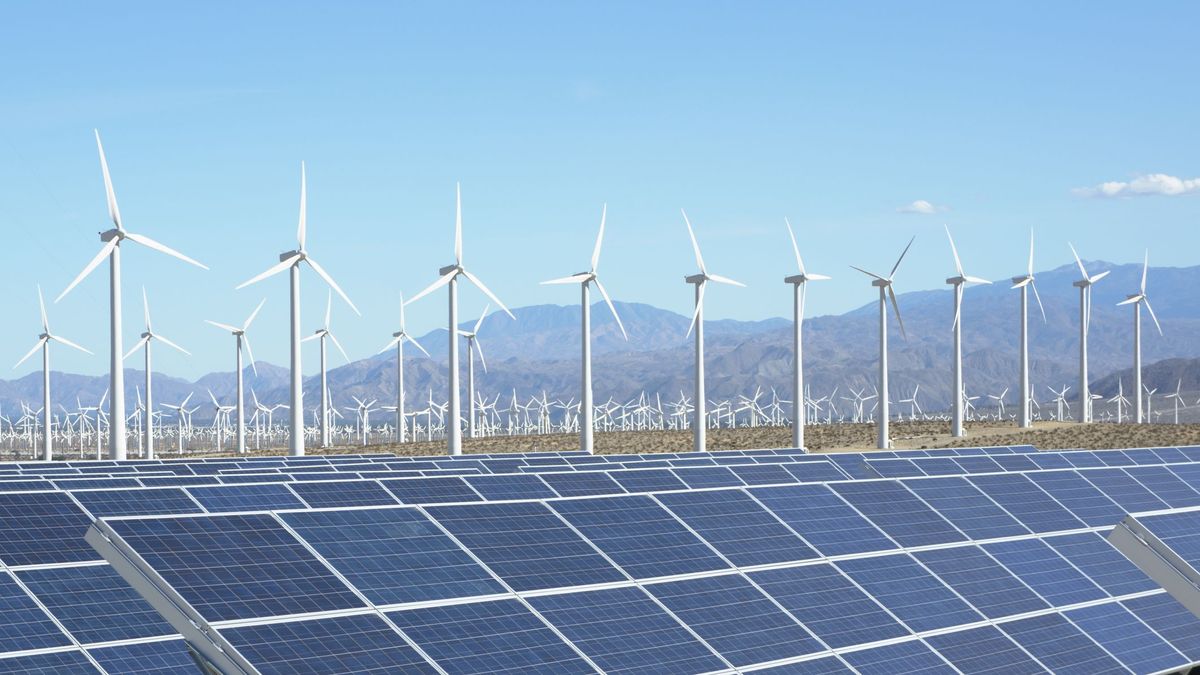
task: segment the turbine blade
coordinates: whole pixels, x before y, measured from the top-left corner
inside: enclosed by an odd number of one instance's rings
[[[1144,296],[1140,294],[1129,297],[1125,300],[1116,303],[1117,306],[1121,306],[1126,305],[1140,301]]]
[[[628,335],[609,295],[597,277],[594,280],[596,285],[612,314],[626,341],[628,341]]]
[[[328,331],[330,326],[331,311],[332,295],[332,290],[327,291],[327,306],[325,314],[324,325],[325,330]]]
[[[205,322],[209,324],[232,333],[235,333],[239,331],[239,329],[233,326],[205,319]]]
[[[1146,289],[1147,276],[1148,266],[1148,248],[1144,255],[1144,262],[1142,274],[1141,279],[1140,290],[1141,294],[1145,295]]]
[[[60,294],[55,300],[55,303],[59,302],[68,293],[100,264],[103,260],[109,256],[119,243],[119,238],[114,237],[103,245],[100,251],[85,267],[77,276]]]
[[[1028,263],[1028,268],[1027,274],[1031,277],[1033,276],[1034,254],[1034,235],[1033,230],[1031,227],[1030,245],[1030,249]]]
[[[148,306],[148,301],[145,288],[143,285],[142,289],[144,316],[144,320],[147,328],[147,332],[152,332],[150,314]]]
[[[805,274],[807,281],[812,281],[829,280],[833,278],[826,275],[818,274]]]
[[[1043,305],[1036,287],[1036,282],[1031,279],[1030,285],[1034,293],[1035,297],[1043,318],[1043,322],[1046,323],[1047,321],[1046,316]]]
[[[502,309],[506,313],[514,320],[517,319],[508,308],[501,302],[497,296],[493,293],[474,275],[470,272],[464,269],[461,273]]]
[[[347,363],[350,363],[351,361],[342,346],[333,333],[329,332],[327,334],[344,358]]]
[[[50,330],[48,326],[48,319],[44,303],[44,299],[40,285],[38,283],[37,288],[40,312],[43,329],[43,332],[49,334]]]
[[[720,283],[742,287],[745,287],[745,284],[729,278],[717,275],[708,275],[708,279],[715,282]]]
[[[850,265],[851,268],[861,272],[866,275],[881,281],[887,281],[887,279],[876,274],[865,270],[854,265]]]
[[[255,309],[251,314],[245,321],[242,326],[241,330],[246,331],[257,316],[265,303],[266,298],[264,297],[260,302]]]
[[[326,332],[322,331],[323,332],[317,332],[305,337],[300,340],[301,343],[305,343],[320,338]]]
[[[785,216],[785,223],[792,246],[798,269],[801,275],[807,276],[804,264],[798,248],[797,242],[789,220]]]
[[[989,280],[978,277],[968,276],[964,276],[965,281],[972,283],[984,285],[989,285],[993,283]]]
[[[405,305],[410,304],[424,296],[447,284],[458,274],[458,270],[452,270],[439,278],[432,284],[414,296],[403,302]]]
[[[301,185],[297,237],[299,248],[301,251],[305,250],[306,236],[306,214],[307,210],[306,203],[306,170],[305,161],[301,162]]]
[[[596,272],[600,256],[606,220],[606,203],[602,208],[602,214],[600,226],[598,234],[591,259],[591,266],[590,271],[594,274]]]
[[[487,372],[487,367],[480,341],[479,341],[478,337],[472,338],[472,343],[480,359],[481,364],[485,373]]]
[[[43,337],[38,340],[35,344],[13,367],[14,370],[27,360],[43,346],[48,339]]]
[[[361,316],[361,313],[347,295],[326,271],[310,256],[305,256],[304,260],[309,264],[312,268],[351,308],[357,315]]]
[[[167,338],[163,336],[155,334],[154,338],[161,341],[165,344],[187,355],[192,355],[188,351]]]
[[[1089,277],[1079,256],[1076,250],[1070,242],[1067,243],[1072,253],[1080,271],[1083,279],[1087,280]]]
[[[587,281],[592,276],[583,272],[566,277],[558,278],[546,281],[540,282],[540,285],[571,284],[574,283],[582,283]]]
[[[696,305],[685,337],[690,336],[691,333],[696,324],[702,309],[706,285],[706,283],[702,281],[699,285],[698,296],[696,300]]]
[[[272,266],[265,271],[254,277],[238,285],[235,289],[235,291],[258,282],[264,279],[279,273],[289,268],[301,259],[300,253],[298,253],[287,258]]]
[[[411,336],[405,334],[403,337],[409,342],[415,346],[423,353],[429,358],[432,358],[427,350],[421,346],[417,340]]]
[[[395,346],[399,343],[403,336],[396,336],[377,352],[377,354],[381,354]]]
[[[959,277],[964,276],[964,274],[960,259],[953,239],[947,225],[944,225],[945,230],[948,238],[954,259],[956,271]]]
[[[94,353],[89,350],[65,338],[55,335],[51,335],[49,338],[90,355]]]
[[[702,274],[706,274],[705,268],[700,249],[689,220],[686,215],[686,213],[681,207],[681,213],[685,221],[694,252],[697,264]]]
[[[1161,336],[1163,333],[1159,322],[1153,310],[1148,297],[1145,297],[1145,303],[1148,311],[1154,322],[1157,329]]]
[[[487,315],[487,313],[490,309],[490,303],[484,306],[485,307],[471,332],[474,334],[477,334],[479,330]]]
[[[246,349],[253,373],[257,378],[257,372],[255,359],[254,359],[248,335],[242,334],[242,343]]]
[[[404,296],[402,292],[400,294],[400,332],[405,332],[405,305]]]
[[[1111,270],[1106,270],[1090,278],[1089,281],[1093,284],[1097,282],[1110,274]]]
[[[912,244],[915,240],[915,236],[911,238],[909,243],[908,243],[892,269],[888,277],[889,281],[893,277]]]
[[[118,230],[123,231],[120,214],[107,163],[105,154],[98,130],[94,129],[105,186],[107,204],[110,218]]]
[[[954,290],[955,295],[956,297],[954,318],[952,324],[952,331],[957,328],[960,318],[962,298],[963,297],[961,284],[956,284]]]
[[[890,284],[887,288],[890,301],[893,307],[901,332],[902,336],[905,340],[907,339],[904,325],[894,290]]]
[[[143,235],[132,233],[127,233],[126,237],[133,241],[191,264],[206,270],[210,269],[203,264],[173,249]]]
[[[456,264],[462,266],[462,221],[461,198],[461,184],[456,182],[456,209],[455,232],[455,256]]]
[[[123,360],[127,359],[131,356],[140,348],[148,342],[149,338],[147,337],[143,337],[123,356]]]

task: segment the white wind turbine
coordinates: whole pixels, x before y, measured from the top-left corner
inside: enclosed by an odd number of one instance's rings
[[[954,259],[956,276],[946,279],[946,283],[953,287],[954,320],[952,325],[954,354],[953,363],[953,383],[955,395],[952,410],[951,430],[954,437],[961,437],[965,435],[963,423],[964,411],[964,395],[962,365],[962,306],[963,292],[967,283],[990,284],[988,280],[970,276],[965,274],[953,239],[947,225],[945,228]]]
[[[1020,289],[1020,305],[1021,309],[1020,324],[1020,374],[1021,410],[1019,414],[1018,423],[1021,428],[1028,428],[1032,426],[1031,414],[1032,394],[1032,388],[1029,382],[1028,316],[1028,290],[1032,289],[1045,324],[1046,315],[1036,287],[1033,271],[1033,259],[1034,245],[1033,232],[1031,228],[1030,247],[1027,271],[1025,275],[1011,278],[1013,289]]]
[[[110,459],[122,460],[126,459],[126,422],[124,393],[121,294],[121,245],[126,239],[208,270],[206,266],[150,238],[124,229],[100,137],[97,130],[95,134],[105,186],[109,216],[113,223],[113,228],[100,233],[100,239],[104,244],[98,253],[56,299],[56,303],[64,297],[105,259],[109,259],[110,277],[110,374],[109,445]]]
[[[1129,400],[1123,395],[1123,380],[1119,379],[1118,382],[1118,391],[1116,395],[1108,400],[1107,403],[1116,403],[1116,421],[1119,425],[1122,422],[1123,418],[1124,407],[1130,404]]]
[[[1174,399],[1174,424],[1179,425],[1179,410],[1181,405],[1186,409],[1186,404],[1183,400],[1180,392],[1182,383],[1180,378],[1177,382],[1177,388],[1175,392],[1166,396],[1167,399]]]
[[[245,423],[243,365],[242,352],[244,347],[249,357],[252,370],[257,377],[257,371],[250,343],[246,332],[266,301],[264,297],[254,310],[240,327],[208,320],[206,322],[216,327],[229,332],[235,337],[236,345],[235,367],[236,379],[236,395],[237,437],[236,446],[238,454],[244,454],[246,450],[245,439]]]
[[[332,408],[328,389],[326,337],[332,341],[347,363],[351,362],[349,357],[336,337],[331,331],[330,327],[332,296],[330,291],[327,300],[327,305],[323,327],[301,341],[306,342],[319,339],[320,343],[320,412],[318,419],[320,426],[321,435],[320,439],[321,447],[330,447],[332,439],[329,416]]]
[[[481,280],[464,267],[462,251],[462,218],[460,185],[456,184],[455,259],[455,264],[439,268],[440,278],[405,303],[409,304],[443,286],[448,284],[449,308],[448,335],[448,354],[449,386],[448,409],[445,425],[445,432],[449,455],[461,455],[461,406],[459,397],[458,346],[458,313],[457,300],[458,296],[457,279],[460,275],[465,277],[511,317],[516,318],[501,301],[485,286]]]
[[[606,220],[606,204],[602,209],[602,216],[599,230],[591,260],[590,270],[562,278],[542,282],[542,284],[580,284],[582,321],[581,330],[582,350],[581,365],[582,363],[580,417],[580,449],[585,452],[593,453],[594,420],[591,363],[591,344],[590,285],[594,282],[610,310],[624,338],[628,341],[628,336],[611,300],[597,276],[597,271]]]
[[[693,248],[699,273],[685,277],[685,282],[695,286],[695,309],[688,330],[688,335],[695,329],[695,397],[693,429],[693,441],[694,451],[701,452],[706,451],[707,400],[705,394],[703,322],[703,306],[706,286],[708,281],[743,287],[742,283],[729,278],[707,272],[695,235],[685,212],[681,209]]]
[[[300,264],[305,261],[357,314],[360,314],[354,304],[328,273],[310,256],[305,247],[306,237],[306,188],[305,165],[301,164],[301,186],[298,228],[297,233],[298,249],[279,254],[280,262],[235,288],[240,289],[289,269],[290,283],[290,418],[289,451],[292,456],[302,456],[304,452],[303,400],[300,339]]]
[[[62,337],[52,334],[48,325],[48,320],[40,285],[37,289],[42,326],[42,331],[35,345],[13,366],[14,370],[27,360],[41,348],[42,354],[43,384],[43,459],[49,462],[52,458],[52,449],[50,387],[49,342],[55,341],[92,355],[92,352]]]
[[[879,331],[880,339],[879,382],[879,406],[880,413],[877,425],[877,448],[886,450],[890,445],[888,428],[889,418],[888,368],[887,363],[887,303],[891,301],[902,336],[906,336],[902,320],[893,287],[893,277],[914,240],[914,236],[905,248],[886,278],[855,266],[850,267],[873,278],[872,285],[879,289]]]
[[[397,399],[396,407],[397,427],[397,442],[402,443],[406,442],[406,426],[404,409],[405,405],[404,384],[404,351],[403,346],[405,341],[412,342],[427,358],[431,355],[419,344],[415,338],[407,333],[405,325],[405,318],[404,299],[401,293],[400,300],[400,322],[399,331],[393,333],[393,339],[377,353],[383,353],[395,345],[397,364],[396,377]]]
[[[1137,293],[1129,295],[1126,300],[1116,303],[1120,305],[1134,304],[1134,357],[1133,374],[1134,378],[1136,417],[1135,421],[1139,424],[1143,422],[1141,400],[1142,389],[1141,340],[1141,307],[1144,303],[1158,331],[1162,336],[1162,329],[1153,310],[1146,292],[1146,286],[1148,266],[1148,250],[1145,255],[1141,282]]]
[[[1098,281],[1108,275],[1109,271],[1102,272],[1089,276],[1073,245],[1069,243],[1070,248],[1081,273],[1081,278],[1072,284],[1080,290],[1080,398],[1081,404],[1080,423],[1087,423],[1091,421],[1091,402],[1088,378],[1087,341],[1090,326],[1091,304],[1091,287]]]
[[[145,289],[144,286],[142,290],[143,298],[144,316],[146,327],[139,340],[122,358],[127,359],[131,356],[140,348],[144,348],[145,382],[145,391],[146,395],[144,408],[146,412],[143,423],[144,427],[145,442],[144,451],[146,459],[154,459],[153,432],[152,365],[151,354],[152,350],[151,341],[159,341],[186,355],[191,356],[189,352],[164,336],[153,332]]]
[[[490,309],[490,303],[484,309],[472,330],[468,331],[460,329],[457,334],[467,339],[468,363],[468,387],[467,391],[468,399],[468,438],[476,438],[476,409],[474,367],[474,358],[477,353],[485,373],[487,372],[486,362],[481,345],[478,340],[478,332]]]
[[[794,233],[787,218],[785,222],[797,264],[798,274],[785,277],[784,282],[793,285],[793,308],[794,312],[793,339],[794,366],[793,371],[793,414],[792,447],[803,448],[805,443],[804,434],[806,421],[806,411],[803,402],[804,383],[802,337],[802,330],[805,308],[807,281],[829,280],[829,276],[808,273],[800,254]]]

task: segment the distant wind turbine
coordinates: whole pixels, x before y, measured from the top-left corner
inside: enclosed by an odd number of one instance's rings
[[[330,325],[332,302],[332,292],[328,292],[327,305],[323,327],[300,341],[305,342],[319,339],[320,353],[320,412],[318,416],[321,434],[320,441],[321,447],[329,447],[333,441],[330,426],[330,416],[332,408],[328,385],[328,379],[326,339],[330,339],[348,364],[350,359],[335,335],[331,331]]]
[[[961,437],[965,435],[963,423],[964,411],[964,395],[962,365],[962,306],[963,292],[967,283],[990,284],[988,280],[970,276],[965,274],[953,239],[947,226],[945,226],[946,232],[954,259],[956,276],[946,279],[946,283],[953,287],[954,320],[952,325],[954,350],[953,367],[953,383],[955,395],[952,410],[951,432],[954,437]]]
[[[886,449],[890,446],[889,435],[889,404],[887,350],[887,307],[889,300],[893,307],[902,336],[907,338],[893,286],[893,278],[907,252],[916,239],[912,237],[886,278],[882,276],[852,265],[852,268],[873,278],[872,285],[879,289],[879,341],[880,349],[879,372],[879,418],[877,422],[877,448]]]
[[[589,271],[543,282],[542,284],[566,284],[579,283],[581,288],[581,308],[582,318],[581,335],[582,353],[581,362],[582,374],[581,378],[580,431],[580,450],[589,453],[593,452],[594,421],[592,377],[591,368],[591,338],[590,285],[594,282],[610,310],[624,338],[628,341],[628,336],[611,300],[597,276],[597,270],[604,233],[606,217],[606,204],[602,209],[602,215],[598,236],[594,247]]]
[[[356,313],[360,314],[354,304],[328,273],[306,251],[306,181],[305,166],[302,161],[299,218],[297,234],[298,248],[279,254],[279,263],[236,287],[240,289],[289,269],[290,283],[290,420],[289,451],[291,456],[303,456],[304,450],[303,400],[300,339],[300,264],[305,261]]]
[[[1070,248],[1081,273],[1081,278],[1072,284],[1080,290],[1080,398],[1081,404],[1080,423],[1087,423],[1091,421],[1091,402],[1088,378],[1087,342],[1090,325],[1091,305],[1091,287],[1101,279],[1108,275],[1109,271],[1101,272],[1095,275],[1089,275],[1073,245],[1069,243]]]
[[[1032,289],[1045,324],[1047,318],[1034,281],[1033,264],[1034,243],[1033,232],[1031,228],[1030,243],[1030,250],[1026,275],[1011,278],[1013,289],[1020,289],[1020,396],[1021,404],[1018,422],[1020,427],[1027,428],[1032,427],[1032,416],[1031,412],[1032,398],[1032,388],[1029,381],[1028,315],[1028,290]]]
[[[455,259],[455,264],[439,268],[439,279],[404,303],[409,304],[445,285],[449,286],[448,356],[449,384],[448,411],[444,426],[449,455],[461,455],[461,406],[459,396],[458,345],[458,277],[463,275],[515,321],[515,317],[501,301],[485,286],[481,280],[463,266],[461,190],[460,185],[456,184]]]
[[[42,410],[44,419],[43,424],[43,460],[51,462],[53,446],[52,442],[51,423],[49,343],[55,341],[81,351],[88,354],[92,352],[63,337],[51,333],[49,326],[40,284],[37,288],[42,327],[42,331],[35,345],[13,366],[14,370],[27,360],[41,348],[42,354],[43,386],[43,405]],[[100,432],[97,426],[97,437]]]
[[[478,340],[478,333],[490,309],[490,303],[484,309],[471,331],[459,330],[457,334],[467,339],[468,363],[468,387],[467,391],[468,401],[468,438],[476,438],[476,409],[474,367],[474,360],[477,353],[485,374],[487,371],[486,362],[481,344]]]
[[[123,460],[127,457],[126,444],[127,426],[124,395],[121,289],[121,244],[127,239],[206,270],[206,266],[150,238],[124,229],[99,133],[95,131],[96,139],[105,186],[109,216],[113,223],[113,228],[100,233],[100,239],[104,244],[98,253],[56,299],[56,303],[64,297],[105,259],[109,259],[110,275],[110,373],[109,444],[110,459]]]
[[[143,286],[142,292],[143,296],[144,316],[146,328],[139,341],[124,355],[124,359],[128,359],[140,348],[144,348],[145,372],[145,391],[146,395],[144,408],[146,412],[144,419],[145,446],[144,447],[145,459],[154,459],[153,432],[152,363],[151,355],[152,349],[151,341],[159,341],[185,354],[191,356],[189,352],[164,336],[153,332],[145,289]]]
[[[1137,293],[1129,295],[1126,299],[1116,304],[1121,305],[1134,304],[1134,361],[1133,370],[1134,380],[1136,417],[1135,422],[1139,424],[1143,422],[1141,399],[1142,395],[1141,320],[1140,306],[1144,303],[1161,337],[1162,329],[1153,310],[1146,292],[1146,288],[1148,265],[1148,250],[1145,255],[1141,282]]]
[[[249,339],[246,332],[266,301],[264,297],[254,310],[240,327],[230,325],[208,320],[206,322],[216,327],[229,332],[235,337],[236,343],[235,371],[236,375],[236,395],[237,437],[236,446],[238,454],[244,454],[246,450],[245,439],[245,422],[243,368],[242,350],[244,346],[250,361],[252,370],[257,377],[257,371]]]
[[[404,411],[405,406],[404,383],[404,350],[403,346],[405,341],[410,342],[429,358],[429,353],[420,345],[414,337],[407,333],[405,321],[405,303],[402,293],[400,299],[400,322],[399,331],[393,333],[393,339],[377,353],[382,353],[395,345],[397,362],[396,378],[397,398],[396,408],[397,426],[397,442],[403,444],[406,440],[406,427]]]
[[[681,209],[693,248],[699,273],[685,277],[685,282],[695,286],[695,309],[688,331],[688,335],[695,329],[695,393],[693,435],[693,451],[700,452],[706,451],[706,413],[707,401],[705,391],[704,366],[703,313],[705,289],[708,281],[743,287],[742,283],[729,278],[707,272],[695,235],[685,212]]]
[[[799,273],[784,278],[784,282],[793,285],[793,306],[794,314],[793,337],[793,348],[794,358],[792,399],[793,403],[793,415],[792,446],[796,448],[803,448],[805,442],[804,435],[806,420],[806,411],[804,402],[804,386],[802,332],[805,309],[807,281],[829,280],[829,276],[808,273],[800,254],[794,233],[789,221],[785,217],[785,221]]]

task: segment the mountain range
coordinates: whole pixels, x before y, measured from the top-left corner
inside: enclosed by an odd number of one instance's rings
[[[643,304],[619,302],[615,304],[630,337],[626,342],[605,305],[593,306],[594,391],[597,400],[627,400],[644,392],[670,401],[691,393],[693,346],[686,333],[690,317]],[[545,391],[552,398],[570,399],[579,396],[579,306],[538,305],[513,309],[516,321],[499,312],[485,318],[479,332],[488,368],[476,367],[477,389],[490,398],[500,394],[506,401],[514,388],[522,399]],[[902,336],[893,316],[889,328],[891,400],[908,397],[919,383],[921,404],[927,411],[946,407],[950,399],[952,296],[950,290],[925,290],[898,295],[906,332]],[[775,389],[785,398],[791,375],[791,317],[753,321],[713,320],[705,322],[708,397],[720,399]],[[1200,299],[1192,291],[1200,282],[1200,266],[1181,268],[1150,268],[1150,295],[1164,334],[1159,336],[1148,316],[1143,321],[1143,351],[1148,386],[1173,391],[1179,378],[1200,390],[1200,312]],[[969,395],[998,394],[1007,387],[1009,401],[1016,399],[1019,296],[1006,280],[966,289],[963,309],[965,382]],[[808,318],[804,328],[806,377],[814,397],[872,387],[878,370],[877,305],[873,302],[844,314]],[[1031,296],[1031,375],[1037,399],[1049,399],[1049,387],[1078,389],[1079,292],[1071,284],[1078,276],[1077,267],[1069,265],[1038,273],[1036,283],[1045,307],[1045,323]],[[1097,393],[1116,392],[1116,381],[1132,364],[1132,308],[1115,306],[1139,285],[1141,266],[1088,262],[1089,272],[1112,272],[1095,286],[1089,342],[1090,375]],[[352,405],[351,395],[391,404],[395,397],[395,355],[391,352],[332,368],[328,375],[336,406]],[[446,331],[442,328],[417,338],[434,356],[428,359],[413,348],[406,349],[406,384],[409,408],[421,408],[429,396],[444,402]],[[178,403],[191,392],[198,421],[212,414],[208,391],[224,404],[233,401],[234,373],[216,371],[191,382],[160,373],[153,376],[156,402]],[[54,406],[95,405],[107,387],[107,377],[53,372]],[[287,369],[260,360],[256,374],[247,366],[244,379],[263,403],[287,402]],[[41,374],[0,382],[0,407],[11,412],[21,401],[40,406]],[[128,400],[134,403],[143,372],[128,368],[126,378]],[[305,378],[305,406],[311,410],[317,403],[318,379]]]

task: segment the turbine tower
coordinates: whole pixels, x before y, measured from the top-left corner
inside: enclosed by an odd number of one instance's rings
[[[685,211],[681,209],[693,248],[697,265],[700,271],[696,274],[685,277],[685,282],[695,286],[695,309],[688,331],[688,335],[695,329],[695,394],[693,432],[693,450],[697,452],[706,451],[706,408],[704,366],[703,305],[706,285],[709,281],[742,287],[746,285],[729,278],[708,273],[704,264],[699,246]]]
[[[793,285],[793,303],[794,315],[793,342],[794,362],[792,395],[793,405],[793,420],[792,447],[804,448],[804,435],[806,420],[806,412],[804,402],[804,386],[802,340],[802,327],[805,310],[807,281],[829,280],[828,276],[808,273],[800,254],[794,233],[787,218],[785,222],[797,264],[798,274],[785,277],[784,282]]]
[[[145,368],[145,389],[146,395],[144,408],[146,412],[144,420],[145,448],[145,459],[154,459],[153,432],[152,373],[151,342],[157,340],[189,356],[189,352],[164,336],[153,332],[146,293],[144,286],[142,290],[143,298],[144,316],[146,328],[139,341],[122,358],[127,359],[131,356],[140,348],[144,348]]]
[[[955,392],[952,413],[951,431],[953,437],[961,437],[965,435],[963,422],[964,412],[964,395],[962,365],[962,306],[963,292],[967,283],[990,284],[988,280],[964,274],[962,264],[948,226],[944,225],[954,259],[956,276],[946,279],[946,283],[953,287],[954,320],[952,325],[954,354],[953,363],[953,391]]]
[[[1046,320],[1044,309],[1034,281],[1033,266],[1034,240],[1031,228],[1030,248],[1027,271],[1026,275],[1011,278],[1013,289],[1020,289],[1020,399],[1021,403],[1018,423],[1021,428],[1028,428],[1032,426],[1031,409],[1031,395],[1032,391],[1029,379],[1028,320],[1028,289],[1032,289],[1040,310],[1044,324]]]
[[[1091,402],[1088,378],[1087,341],[1090,324],[1091,306],[1091,287],[1098,281],[1108,275],[1109,271],[1102,272],[1089,276],[1073,245],[1069,243],[1070,248],[1081,273],[1081,278],[1072,284],[1080,290],[1080,393],[1081,410],[1079,419],[1080,423],[1091,423]]]
[[[404,342],[409,341],[428,357],[429,353],[418,343],[416,339],[407,333],[405,325],[405,314],[403,293],[400,297],[400,324],[399,331],[393,333],[393,339],[377,353],[383,353],[395,345],[397,362],[396,377],[397,399],[396,407],[397,427],[397,443],[406,443],[406,429],[404,413],[405,396],[404,391]]]
[[[1148,250],[1145,254],[1141,282],[1137,293],[1129,295],[1126,300],[1116,303],[1120,305],[1132,304],[1134,311],[1134,361],[1133,370],[1135,394],[1136,423],[1143,423],[1143,412],[1141,402],[1142,395],[1141,334],[1141,317],[1140,310],[1143,302],[1151,316],[1161,337],[1162,334],[1161,327],[1153,310],[1146,292],[1146,285],[1148,266]]]
[[[127,239],[206,270],[206,266],[148,237],[124,230],[98,129],[95,134],[105,186],[109,217],[115,227],[99,234],[103,245],[100,251],[56,299],[56,303],[64,297],[105,259],[109,260],[110,278],[110,366],[109,451],[109,459],[126,460],[126,422],[124,393],[121,293],[121,244]]]
[[[43,387],[43,460],[52,461],[52,450],[50,384],[49,345],[52,340],[89,354],[93,353],[63,337],[52,334],[48,325],[48,321],[40,284],[37,289],[42,323],[42,332],[38,337],[36,344],[13,366],[14,370],[27,360],[41,348],[42,351]],[[97,435],[99,430],[97,425]]]
[[[458,345],[458,311],[457,302],[458,296],[457,279],[460,275],[465,277],[515,321],[515,317],[509,310],[483,283],[480,279],[466,269],[463,264],[462,239],[461,187],[456,183],[455,260],[455,264],[439,268],[440,278],[405,303],[409,304],[443,286],[448,284],[449,305],[448,320],[449,392],[447,417],[445,423],[448,455],[461,455],[461,408],[459,396]]]
[[[562,278],[542,282],[542,285],[580,283],[582,322],[581,326],[582,362],[580,417],[580,450],[593,454],[594,424],[593,395],[591,365],[591,326],[590,303],[590,284],[594,282],[626,340],[628,336],[611,300],[597,276],[597,270],[603,238],[606,218],[606,205],[603,206],[599,231],[592,255],[590,270]]]
[[[332,292],[328,294],[324,326],[300,342],[306,342],[316,339],[320,339],[320,412],[318,416],[319,420],[321,433],[320,442],[321,447],[330,447],[332,440],[330,429],[330,414],[332,409],[328,387],[326,338],[331,339],[348,364],[350,359],[335,336],[331,331],[330,326],[332,299]]]
[[[872,286],[879,288],[879,340],[880,348],[879,371],[879,418],[877,422],[877,449],[888,449],[890,445],[888,428],[889,420],[888,368],[887,361],[887,305],[890,299],[902,335],[907,339],[893,286],[893,278],[907,252],[916,238],[912,237],[886,278],[855,266],[850,267],[872,277]]]
[[[229,332],[235,337],[236,345],[236,353],[235,362],[237,401],[236,409],[237,419],[237,453],[242,454],[246,453],[245,440],[245,430],[243,366],[242,351],[244,346],[250,361],[252,370],[257,378],[257,371],[250,343],[246,332],[266,301],[264,297],[251,314],[240,327],[230,325],[208,320],[206,322],[216,327]]]
[[[360,314],[354,304],[333,279],[308,253],[305,247],[306,239],[306,181],[305,166],[302,161],[299,219],[297,232],[298,248],[280,254],[278,263],[235,288],[240,289],[289,269],[290,288],[290,416],[289,453],[293,456],[304,456],[303,400],[300,343],[300,264],[305,261],[357,314]]]

